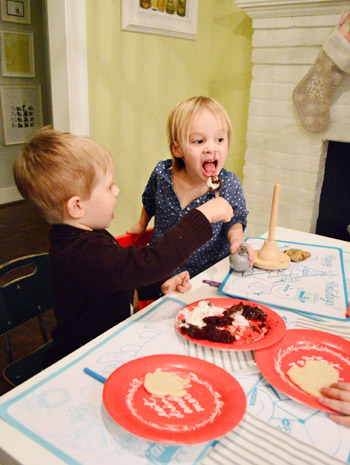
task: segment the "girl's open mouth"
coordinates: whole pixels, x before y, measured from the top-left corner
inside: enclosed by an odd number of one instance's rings
[[[207,177],[208,177],[212,176],[216,174],[217,162],[217,160],[206,160],[202,165],[203,172],[204,172]]]

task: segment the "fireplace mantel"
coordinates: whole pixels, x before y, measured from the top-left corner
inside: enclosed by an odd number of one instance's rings
[[[344,0],[236,0],[235,3],[237,7],[244,9],[247,14],[252,18],[265,18],[280,17],[299,16],[332,15],[342,12],[346,3]]]

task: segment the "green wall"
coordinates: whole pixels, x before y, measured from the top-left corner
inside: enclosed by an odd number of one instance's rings
[[[116,183],[121,189],[115,213],[116,217],[109,229],[112,234],[121,234],[138,220],[141,207],[141,194],[152,170],[158,161],[170,157],[165,132],[167,117],[172,108],[183,99],[196,95],[206,95],[218,99],[227,109],[234,127],[234,135],[226,168],[236,172],[242,180],[246,135],[246,128],[251,74],[251,22],[242,10],[236,8],[232,0],[199,0],[197,40],[189,40],[142,33],[121,31],[121,13],[120,0],[103,0],[103,5],[95,0],[86,0],[90,123],[90,134],[106,146],[115,159]]]

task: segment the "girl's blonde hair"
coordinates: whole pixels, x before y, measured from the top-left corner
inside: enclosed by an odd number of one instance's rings
[[[184,166],[184,160],[175,156],[174,151],[174,146],[177,145],[183,151],[188,150],[189,144],[189,136],[193,120],[197,113],[204,108],[208,109],[215,116],[219,118],[227,129],[228,145],[230,145],[232,132],[232,128],[230,120],[226,110],[221,104],[214,99],[202,96],[197,97],[192,97],[181,102],[173,109],[168,118],[167,125],[167,134],[169,147],[173,160],[172,168],[175,170],[181,170]]]
[[[110,153],[99,143],[90,137],[74,135],[54,130],[48,127],[44,127],[34,135],[17,158],[14,167],[14,176],[17,187],[23,197],[31,202],[38,208],[49,223],[61,223],[64,217],[64,210],[66,201],[76,194],[85,200],[89,198],[96,182],[97,170],[101,169],[104,173],[114,164]]]

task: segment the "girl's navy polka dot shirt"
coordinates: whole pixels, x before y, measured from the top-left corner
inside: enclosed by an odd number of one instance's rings
[[[215,192],[209,192],[194,200],[187,206],[182,209],[173,187],[171,166],[172,160],[159,161],[152,173],[143,194],[142,199],[145,210],[151,217],[155,216],[154,229],[151,244],[155,243],[157,239],[163,236],[166,231],[176,225],[188,212],[215,197]],[[223,168],[219,174],[223,182],[220,196],[225,198],[231,205],[234,211],[234,216],[229,223],[218,222],[212,224],[213,232],[213,238],[193,254],[186,263],[176,270],[173,275],[185,270],[189,271],[191,278],[230,254],[230,246],[227,237],[227,232],[234,224],[239,223],[246,228],[248,212],[240,181],[237,175]]]

